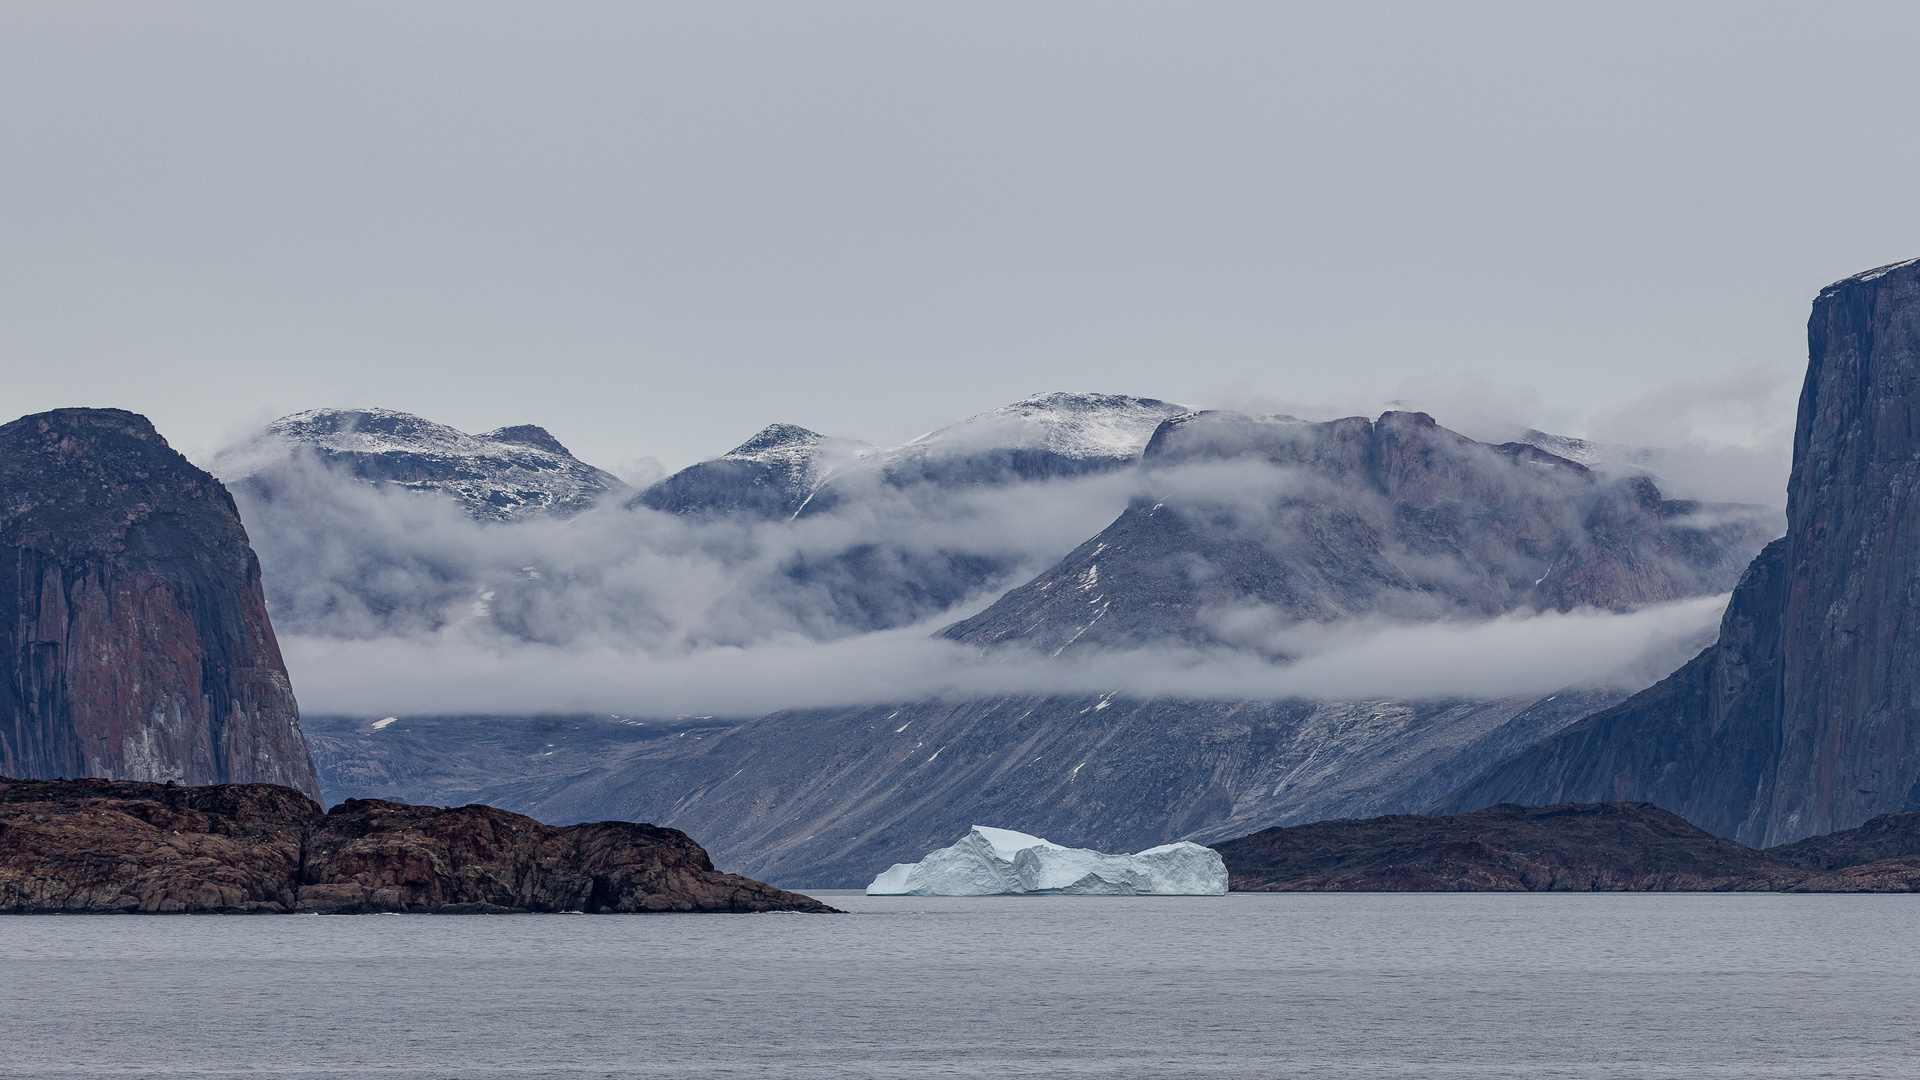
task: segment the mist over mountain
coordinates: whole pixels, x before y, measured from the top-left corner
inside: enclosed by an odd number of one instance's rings
[[[543,428],[522,424],[474,435],[403,412],[383,409],[317,409],[282,417],[244,443],[221,453],[213,467],[232,484],[244,488],[255,501],[270,501],[282,486],[299,485],[299,463],[315,459],[331,470],[380,487],[453,497],[472,518],[506,522],[538,512],[565,515],[581,512],[605,496],[624,492],[628,485],[609,473],[579,461]]]
[[[599,474],[582,463],[498,453],[489,441],[401,414],[367,413],[381,430],[337,432],[338,420],[299,413],[222,457],[266,558],[276,619],[292,634],[351,640],[454,632],[499,644],[612,645],[662,655],[783,640],[827,641],[938,617],[1052,561],[1117,513],[1129,496],[1121,470],[1137,456],[1157,421],[1138,419],[1135,399],[1057,394],[1058,418],[1027,403],[935,433],[896,451],[878,451],[778,424],[722,458],[693,467],[622,501],[623,490],[603,482],[597,504],[578,477]],[[834,494],[809,513],[795,514],[825,483]],[[495,509],[505,491],[524,493],[509,514]],[[1028,482],[1004,470],[1022,461],[1040,478]],[[1057,436],[1061,428],[1095,433],[1070,445]],[[318,451],[293,435],[319,428]]]
[[[1292,656],[1311,643],[1288,640],[1295,628],[1359,619],[1420,623],[1587,607],[1616,612],[1729,590],[1752,555],[1778,531],[1777,514],[1765,507],[1669,502],[1646,477],[1610,477],[1527,443],[1483,445],[1439,426],[1426,414],[1389,412],[1372,422],[1356,417],[1321,424],[1209,411],[1184,415],[1163,423],[1144,452],[1139,494],[1117,520],[1054,567],[946,632],[952,639],[981,645],[1019,643],[1053,652],[1170,639],[1247,647],[1278,656]]]
[[[989,486],[1111,472],[1132,466],[1160,423],[1189,409],[1153,399],[1101,394],[1052,393],[1036,395],[931,432],[896,448],[880,448],[853,440],[832,438],[792,424],[773,424],[723,456],[691,466],[639,492],[629,504],[681,514],[708,515],[744,514],[770,519],[828,512],[848,499],[873,498],[878,488],[900,490],[927,483],[946,489],[977,485]]]
[[[1495,657],[1384,693],[1548,693],[1567,684],[1645,684],[1620,672],[1647,666],[1618,643],[1694,634],[1696,617],[1660,602],[1713,594],[1721,563],[1738,563],[1764,538],[1766,511],[1668,503],[1643,479],[1612,477],[1527,447],[1485,448],[1409,414],[1323,425],[1186,410],[1151,398],[1055,394],[1026,399],[886,450],[781,425],[630,497],[608,484],[593,505],[571,477],[599,472],[548,450],[541,470],[492,444],[404,414],[298,414],[223,457],[264,563],[272,612],[319,708],[536,710],[554,705],[740,712],[1004,691],[1186,693],[1207,684],[1223,695],[1375,693],[1347,673],[1429,625],[1440,643],[1505,632],[1484,620],[1568,611],[1649,612],[1646,628],[1584,616],[1535,628],[1571,658],[1520,665]],[[1107,580],[1141,596],[1139,620],[1120,603],[1085,647],[1148,653],[1048,665],[980,657],[971,607],[997,601],[983,620],[1001,619],[1066,573],[1076,583],[1056,637],[1075,633],[1080,581],[1103,560]],[[1425,484],[1383,488],[1366,462],[1300,456],[1314,434],[1378,430],[1423,463]],[[1102,554],[1086,566],[1062,564],[1128,533],[1138,567]],[[482,492],[530,491],[528,476],[547,482],[545,502],[524,497],[505,515]],[[1468,535],[1505,521],[1500,543]],[[953,644],[929,638],[957,618]]]
[[[357,461],[294,454],[274,467],[272,488],[238,486],[269,569],[269,591],[311,696],[346,714],[496,713],[497,721],[376,727],[339,717],[315,745],[337,793],[439,802],[481,799],[550,818],[642,817],[688,829],[736,865],[802,885],[852,885],[875,864],[914,859],[981,815],[1105,849],[1220,838],[1280,823],[1416,810],[1504,756],[1663,676],[1703,643],[1735,577],[1779,525],[1770,508],[1667,500],[1646,472],[1568,438],[1479,444],[1415,412],[1311,423],[1109,395],[1050,394],[1022,400],[889,450],[777,423],[715,459],[580,510],[559,500],[505,517],[477,511],[468,492],[400,486]],[[655,719],[574,723],[591,752],[486,750],[554,705]],[[677,713],[743,718],[662,738]]]

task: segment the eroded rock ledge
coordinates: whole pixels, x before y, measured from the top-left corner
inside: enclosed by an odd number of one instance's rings
[[[496,808],[478,805],[445,809],[374,800],[349,800],[328,812],[297,791],[268,783],[203,786],[85,780],[0,780],[0,913],[218,913],[767,912],[829,912],[835,910],[809,897],[715,869],[704,848],[677,830],[623,821],[555,827]]]

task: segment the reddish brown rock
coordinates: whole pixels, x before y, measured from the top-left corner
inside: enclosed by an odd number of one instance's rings
[[[706,852],[683,833],[646,824],[611,822],[555,827],[484,805],[444,809],[372,800],[350,800],[324,815],[317,804],[289,788],[259,784],[192,787],[133,782],[0,780],[0,913],[417,912],[689,912],[832,911],[818,900],[715,869]]]
[[[104,778],[205,784],[247,782],[283,784],[318,798],[319,790],[283,660],[268,619],[258,563],[226,488],[172,449],[144,417],[114,409],[62,409],[0,425],[0,775]]]

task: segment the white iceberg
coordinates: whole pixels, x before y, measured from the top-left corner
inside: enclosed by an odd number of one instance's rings
[[[977,825],[955,845],[934,851],[917,863],[896,864],[877,876],[865,892],[869,895],[935,896],[1040,895],[1224,895],[1227,891],[1227,873],[1222,856],[1213,849],[1185,841],[1151,848],[1132,855],[1110,855],[1087,849],[1067,848],[1028,834]]]

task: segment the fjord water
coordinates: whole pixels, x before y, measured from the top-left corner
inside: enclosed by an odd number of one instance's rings
[[[1920,1075],[1920,1034],[1911,1005],[1920,986],[1920,897],[1695,894],[1247,894],[1186,898],[890,898],[820,893],[850,915],[179,917],[10,917],[0,923],[0,1076],[436,1078],[1062,1076],[1183,1077],[1871,1077]]]

